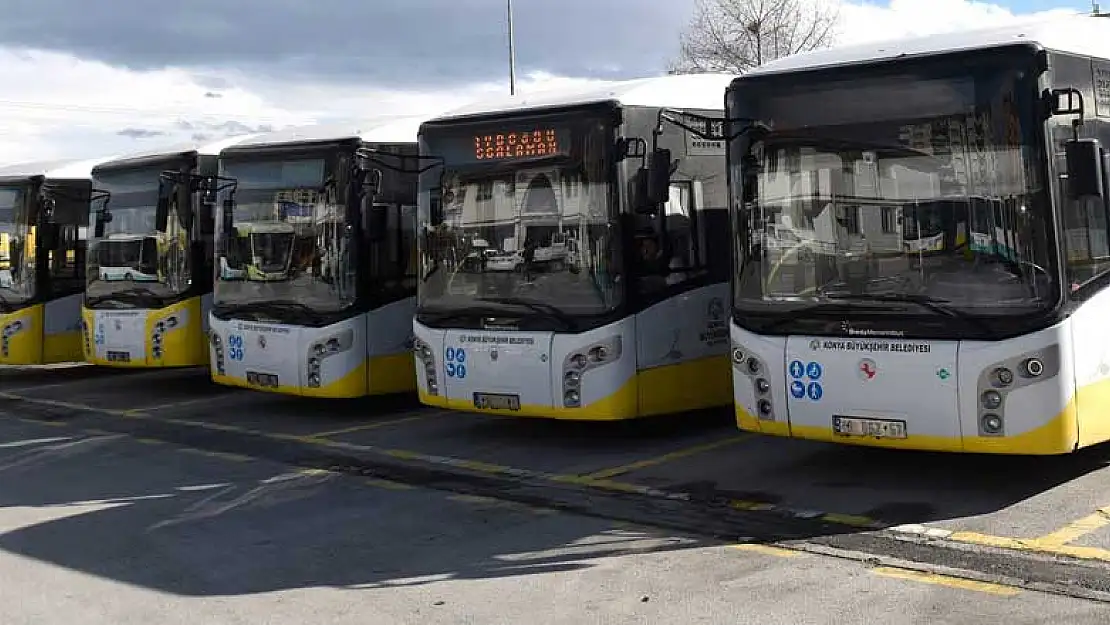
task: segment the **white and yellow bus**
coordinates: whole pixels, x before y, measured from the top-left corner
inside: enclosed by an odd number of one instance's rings
[[[235,196],[221,203],[217,242],[218,274],[210,320],[211,375],[216,383],[301,396],[339,398],[412,391],[416,383],[411,358],[412,319],[416,290],[415,233],[416,175],[396,172],[405,166],[401,154],[415,160],[419,119],[393,117],[368,120],[361,128],[307,127],[266,134],[224,150],[220,157],[220,174],[236,182]],[[370,162],[383,158],[392,169],[383,170]]]
[[[92,172],[95,188],[103,193],[101,201],[94,203],[83,313],[85,361],[111,367],[144,368],[203,366],[208,364],[206,325],[212,295],[214,214],[217,192],[228,184],[216,178],[218,151],[245,138],[241,136],[204,145],[188,144],[128,155],[99,164]]]
[[[414,331],[419,394],[422,403],[456,410],[573,420],[621,420],[730,404],[731,396],[727,333],[729,257],[724,142],[704,140],[664,119],[690,113],[721,117],[724,91],[733,77],[724,75],[674,75],[545,92],[474,104],[424,123],[420,133],[421,157],[438,163],[421,175],[418,225],[422,266]]]
[[[731,333],[736,418],[741,429],[781,436],[893,448],[1004,454],[1061,454],[1110,439],[1110,236],[1110,156],[1110,109],[1102,91],[1102,77],[1110,75],[1110,20],[1071,17],[994,29],[853,46],[802,54],[765,64],[733,82],[726,99],[735,257]],[[776,254],[768,225],[786,223],[818,233],[808,255]],[[920,224],[899,237],[897,224]],[[928,249],[903,244],[930,238]]]
[[[81,321],[81,298],[84,286],[86,243],[91,198],[95,196],[91,182],[91,170],[100,160],[15,165],[0,168],[0,365],[30,365],[82,361]]]

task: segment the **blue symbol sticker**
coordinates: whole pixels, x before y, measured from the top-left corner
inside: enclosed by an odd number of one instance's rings
[[[805,367],[803,363],[799,360],[795,360],[790,363],[789,368],[790,374],[793,378],[798,379],[802,378],[805,373]]]
[[[793,380],[790,385],[790,391],[792,396],[796,399],[801,399],[805,396],[806,392],[806,388],[804,383],[799,380]]]
[[[244,351],[243,347],[244,343],[242,335],[234,334],[228,336],[228,343],[229,347],[228,352],[228,357],[234,361],[242,361],[244,358]]]
[[[806,375],[813,380],[817,380],[821,378],[823,371],[822,366],[818,362],[812,361],[805,366]]]
[[[814,401],[818,401],[822,398],[823,394],[823,390],[820,384],[816,382],[810,382],[807,388],[807,394],[809,398]]]
[[[464,364],[449,363],[451,362],[445,364],[445,371],[448,377],[463,379],[466,377],[466,368]]]
[[[451,362],[455,360],[455,348],[448,346],[445,351],[445,358],[447,362]]]

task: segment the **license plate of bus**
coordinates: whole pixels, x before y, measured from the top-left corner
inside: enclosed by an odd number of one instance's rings
[[[131,362],[130,352],[124,351],[106,351],[106,358],[108,362]]]
[[[474,403],[477,408],[482,409],[499,409],[516,411],[520,410],[520,400],[519,395],[509,394],[474,393]]]
[[[835,416],[833,420],[833,430],[835,434],[842,436],[869,437],[879,438],[902,439],[907,438],[906,422],[901,420],[869,419],[863,418]]]
[[[268,374],[249,371],[245,373],[248,384],[259,386],[274,388],[278,388],[278,376],[273,374]]]

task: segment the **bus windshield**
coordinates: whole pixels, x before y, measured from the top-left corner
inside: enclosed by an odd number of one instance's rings
[[[222,307],[253,306],[294,301],[317,313],[336,313],[352,305],[356,298],[355,242],[347,222],[345,204],[337,185],[325,183],[326,161],[320,157],[291,160],[225,160],[223,175],[236,179],[238,183],[230,230],[224,231],[225,216],[217,222],[217,278],[213,302]]]
[[[156,232],[156,216],[161,172],[173,168],[173,164],[109,170],[95,173],[93,184],[97,190],[108,192],[106,198],[93,202],[90,219],[92,223],[86,274],[86,295],[91,304],[110,301],[117,304],[132,305],[151,295],[168,298],[179,295],[188,289],[191,279],[189,256],[190,236],[183,228],[176,204],[171,202],[171,212],[165,233]],[[99,232],[98,221],[104,229]]]
[[[31,212],[29,208],[29,186],[0,186],[0,312],[11,310],[13,306],[27,302],[34,296],[35,284],[35,259],[33,233],[31,226]]]
[[[506,314],[520,313],[521,307],[539,305],[564,315],[597,315],[618,305],[618,283],[611,259],[616,257],[610,150],[612,124],[578,114],[555,117],[511,117],[496,122],[437,124],[423,129],[421,152],[443,159],[443,165],[421,175],[418,222],[422,277],[418,305],[421,311],[504,308]]]
[[[1013,60],[974,63],[970,56],[899,69],[814,72],[804,80],[757,77],[728,95],[729,118],[759,118],[770,128],[732,140],[732,180],[755,181],[754,202],[733,193],[737,238],[734,304],[739,319],[747,313],[805,315],[800,309],[821,313],[822,304],[863,298],[869,303],[859,315],[884,314],[883,307],[904,311],[909,300],[939,302],[965,316],[1017,316],[1055,305],[1058,295],[1050,208],[1034,110],[1036,83],[1031,72]],[[939,314],[935,306],[920,313]]]

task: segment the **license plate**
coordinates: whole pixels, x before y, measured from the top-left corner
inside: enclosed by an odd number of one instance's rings
[[[907,438],[906,422],[901,420],[868,419],[862,418],[835,416],[833,420],[833,430],[836,435],[847,436],[902,439]]]
[[[273,374],[268,374],[249,371],[246,374],[246,379],[249,384],[266,387],[277,388],[278,386],[278,376]]]
[[[484,409],[504,409],[517,411],[520,410],[520,400],[518,395],[504,394],[474,393],[474,403],[477,408]]]
[[[125,351],[106,351],[106,358],[108,362],[130,362],[131,358],[129,352]]]

